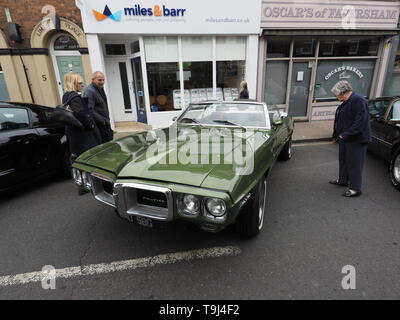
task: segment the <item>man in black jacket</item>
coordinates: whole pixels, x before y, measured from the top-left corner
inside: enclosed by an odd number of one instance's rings
[[[105,78],[102,72],[97,71],[93,74],[92,79],[92,83],[84,90],[83,97],[88,97],[88,105],[94,119],[99,129],[102,140],[102,144],[113,140],[113,131],[111,127],[110,120],[107,98],[104,90]]]
[[[367,100],[363,97],[353,92],[351,84],[346,81],[340,81],[332,88],[332,92],[341,103],[336,112],[334,126],[333,139],[339,143],[339,178],[329,182],[332,184],[344,186],[348,186],[348,190],[342,195],[346,197],[353,197],[361,195],[362,173],[364,161],[367,149],[367,145],[371,140],[371,136],[370,119]]]

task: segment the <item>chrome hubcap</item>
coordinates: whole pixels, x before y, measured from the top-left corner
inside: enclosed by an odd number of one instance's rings
[[[291,141],[289,145],[288,152],[289,158],[291,158],[292,152],[292,143]]]
[[[400,183],[400,153],[396,158],[394,162],[394,165],[393,169],[394,177],[396,180],[396,181]]]
[[[265,212],[266,198],[267,184],[266,179],[264,179],[261,190],[260,194],[259,203],[259,223],[258,227],[260,231],[261,230],[263,226]]]

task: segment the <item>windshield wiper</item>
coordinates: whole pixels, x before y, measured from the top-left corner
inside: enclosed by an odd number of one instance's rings
[[[247,128],[243,126],[232,122],[227,120],[213,120],[213,122],[224,124],[236,126],[241,128],[245,130],[246,132],[247,130]]]
[[[204,127],[204,124],[197,120],[192,118],[183,118],[179,120],[179,123],[182,123],[180,122],[187,120],[185,121],[190,121],[194,123],[198,124],[202,127]],[[185,123],[184,121],[183,123]]]
[[[183,118],[179,120],[179,122],[186,121],[186,120],[191,121],[195,123],[201,123],[197,120],[192,118]]]

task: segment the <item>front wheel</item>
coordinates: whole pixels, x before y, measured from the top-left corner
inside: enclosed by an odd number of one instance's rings
[[[267,178],[263,177],[258,183],[251,193],[252,193],[249,199],[240,211],[239,215],[235,224],[235,228],[237,233],[244,236],[251,237],[256,236],[260,232],[262,228],[264,223],[265,213],[266,197],[267,189]]]
[[[61,159],[60,170],[60,175],[64,178],[70,178],[72,177],[71,170],[72,161],[71,160],[71,155],[67,146],[64,151]]]
[[[398,148],[394,153],[391,160],[390,165],[390,173],[391,181],[394,187],[400,191],[400,148]]]

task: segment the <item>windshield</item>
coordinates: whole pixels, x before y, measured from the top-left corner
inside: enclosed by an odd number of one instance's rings
[[[223,125],[234,126],[253,127],[266,128],[266,119],[264,107],[262,104],[222,103],[213,103],[211,104],[192,104],[181,116],[178,121],[178,123],[194,123],[208,125]]]

